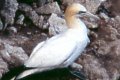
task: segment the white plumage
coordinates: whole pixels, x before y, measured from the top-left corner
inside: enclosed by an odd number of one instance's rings
[[[80,31],[79,30],[73,29],[69,29],[68,31],[64,33],[53,37],[48,40],[38,44],[33,51],[29,59],[25,62],[25,66],[28,67],[38,67],[40,68],[45,67],[60,66],[62,64],[64,64],[64,66],[71,64],[69,62],[66,64],[63,63],[68,60],[70,56],[71,57],[73,55],[76,50],[77,50],[77,55],[76,53],[75,57],[77,56],[78,58],[80,52],[81,53],[84,49],[86,47],[87,43],[89,40],[87,36],[88,35],[80,34],[79,35]]]
[[[85,48],[90,41],[87,35],[87,29],[84,23],[80,20],[79,19],[76,15],[79,11],[86,11],[86,9],[81,5],[77,3],[74,4],[68,7],[65,13],[65,17],[67,25],[68,25],[68,29],[67,31],[53,37],[45,41],[39,43],[34,49],[30,56],[30,57],[24,64],[25,67],[35,68],[36,69],[28,70],[27,70],[20,74],[17,78],[18,79],[30,74],[37,72],[39,72],[51,69],[58,68],[68,67],[70,65],[76,60]]]

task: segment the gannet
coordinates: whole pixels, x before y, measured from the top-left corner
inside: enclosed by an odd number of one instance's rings
[[[29,58],[26,62],[25,60],[24,66],[27,68],[31,68],[31,69],[23,71],[21,74],[16,77],[16,80],[20,79],[24,77],[34,73],[41,72],[53,69],[60,68],[64,68],[69,66],[79,57],[86,47],[87,45],[90,41],[88,37],[87,31],[88,32],[86,25],[79,19],[79,15],[84,14],[90,13],[86,10],[86,8],[85,7],[78,3],[73,3],[73,4],[68,6],[65,12],[65,18],[68,29],[64,32],[52,37],[45,41],[38,43],[38,44],[34,49]]]

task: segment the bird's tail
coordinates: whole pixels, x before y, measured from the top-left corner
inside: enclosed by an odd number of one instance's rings
[[[36,73],[40,70],[36,68],[37,69],[34,69],[26,70],[19,74],[15,79],[16,80],[20,80],[21,79],[34,73]]]
[[[52,68],[32,68],[34,69],[29,69],[24,71],[18,75],[15,79],[16,80],[21,80],[21,79],[33,74],[38,73],[49,70],[50,69]]]

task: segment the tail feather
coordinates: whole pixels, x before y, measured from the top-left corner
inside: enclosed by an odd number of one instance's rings
[[[15,80],[19,80],[33,74],[42,72],[45,71],[53,69],[51,68],[31,68],[33,69],[26,70],[22,72],[22,73],[17,76]]]
[[[17,77],[16,78],[15,80],[55,80],[62,77],[62,76],[67,77],[65,76],[70,76],[69,69],[65,68],[59,68],[55,69],[46,69],[48,70],[40,69],[34,69],[28,70],[24,72]]]
[[[16,77],[15,80],[19,80],[25,77],[38,72],[39,70],[40,72],[40,70],[36,68],[37,69],[32,69],[23,71],[23,72]]]

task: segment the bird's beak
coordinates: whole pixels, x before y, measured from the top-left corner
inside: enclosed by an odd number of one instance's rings
[[[99,20],[100,18],[97,16],[89,12],[86,12],[86,16],[87,15],[91,17],[95,18]]]
[[[85,16],[89,17],[94,18],[98,20],[101,19],[99,17],[89,12],[86,12],[82,14],[78,17],[87,17]]]

